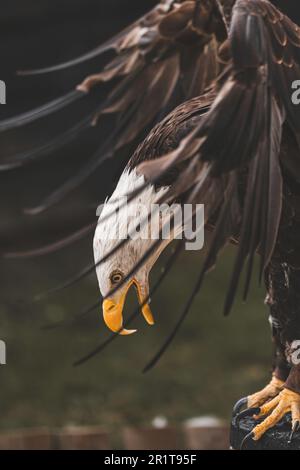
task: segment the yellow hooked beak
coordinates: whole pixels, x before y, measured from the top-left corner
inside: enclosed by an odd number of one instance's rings
[[[139,283],[134,279],[129,283],[121,297],[118,303],[117,303],[111,299],[107,299],[103,301],[103,315],[105,323],[110,330],[121,335],[129,335],[134,333],[138,330],[128,330],[123,328],[123,309],[127,294],[131,286],[134,285],[136,289],[140,305],[142,305],[142,313],[146,321],[150,325],[154,325],[154,320],[149,304],[147,303],[143,306],[144,301]]]

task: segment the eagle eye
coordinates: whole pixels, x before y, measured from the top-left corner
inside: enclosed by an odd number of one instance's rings
[[[124,276],[122,272],[118,271],[114,271],[110,276],[110,280],[112,284],[116,284],[120,283],[123,279]]]

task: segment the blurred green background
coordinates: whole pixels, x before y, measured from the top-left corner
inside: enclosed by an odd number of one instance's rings
[[[94,276],[75,287],[45,301],[34,304],[23,301],[31,291],[36,293],[57,284],[57,271],[62,277],[66,265],[72,265],[73,254],[53,257],[51,270],[40,269],[40,263],[8,263],[6,283],[16,287],[14,299],[1,305],[1,337],[7,342],[7,365],[1,368],[1,428],[42,425],[56,426],[68,424],[101,424],[113,429],[126,424],[149,424],[156,415],[163,415],[172,423],[178,423],[190,417],[211,414],[228,419],[233,405],[238,398],[256,390],[265,384],[270,375],[271,357],[271,345],[267,315],[267,308],[263,306],[264,288],[253,288],[246,304],[238,300],[230,316],[226,319],[222,315],[222,305],[235,247],[229,247],[223,255],[216,270],[208,275],[205,284],[180,332],[157,366],[145,375],[141,372],[146,363],[157,350],[175,322],[191,289],[201,262],[202,253],[184,252],[151,303],[156,320],[155,326],[149,327],[141,317],[133,321],[138,333],[129,337],[119,337],[100,354],[82,366],[74,367],[73,363],[103,341],[109,334],[102,320],[100,308],[71,326],[47,331],[40,328],[45,324],[72,317],[86,306],[97,301],[98,290]],[[134,291],[126,304],[125,319],[137,305]],[[152,283],[159,274],[167,253],[162,257],[153,270]],[[85,248],[91,250],[91,240]],[[30,289],[33,280],[34,289]]]

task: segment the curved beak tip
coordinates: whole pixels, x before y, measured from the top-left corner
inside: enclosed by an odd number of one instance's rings
[[[133,334],[137,332],[137,329],[127,330],[128,329],[124,329],[120,331],[119,334],[123,336],[127,336]]]
[[[155,324],[154,318],[151,310],[148,304],[145,304],[142,309],[142,313],[147,323],[152,326]]]
[[[127,336],[136,333],[137,329],[132,329],[128,330],[123,327],[123,309],[126,296],[128,289],[127,288],[121,298],[117,303],[112,299],[105,299],[103,302],[103,315],[104,321],[107,326],[110,330],[123,336]],[[152,326],[155,323],[154,318],[148,303],[143,305],[143,297],[140,290],[139,286],[136,282],[136,286],[138,293],[139,301],[142,306],[141,308],[142,314],[147,323]]]

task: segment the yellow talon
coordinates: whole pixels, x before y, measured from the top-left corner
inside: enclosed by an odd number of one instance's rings
[[[275,426],[288,412],[292,412],[292,419],[293,427],[300,419],[300,394],[288,389],[284,389],[279,395],[269,402],[262,407],[260,412],[259,417],[269,414],[269,416],[261,423],[256,426],[252,431],[254,440],[259,440],[266,431],[271,428]]]
[[[263,405],[260,409],[260,412],[257,416],[256,414],[256,418],[259,418],[263,416],[267,415],[273,411],[276,407],[278,404],[280,400],[280,394],[268,402]]]
[[[258,392],[248,397],[248,402],[247,404],[248,408],[257,407],[261,406],[269,400],[275,397],[283,390],[284,382],[274,376],[273,376],[271,381],[265,388]]]

